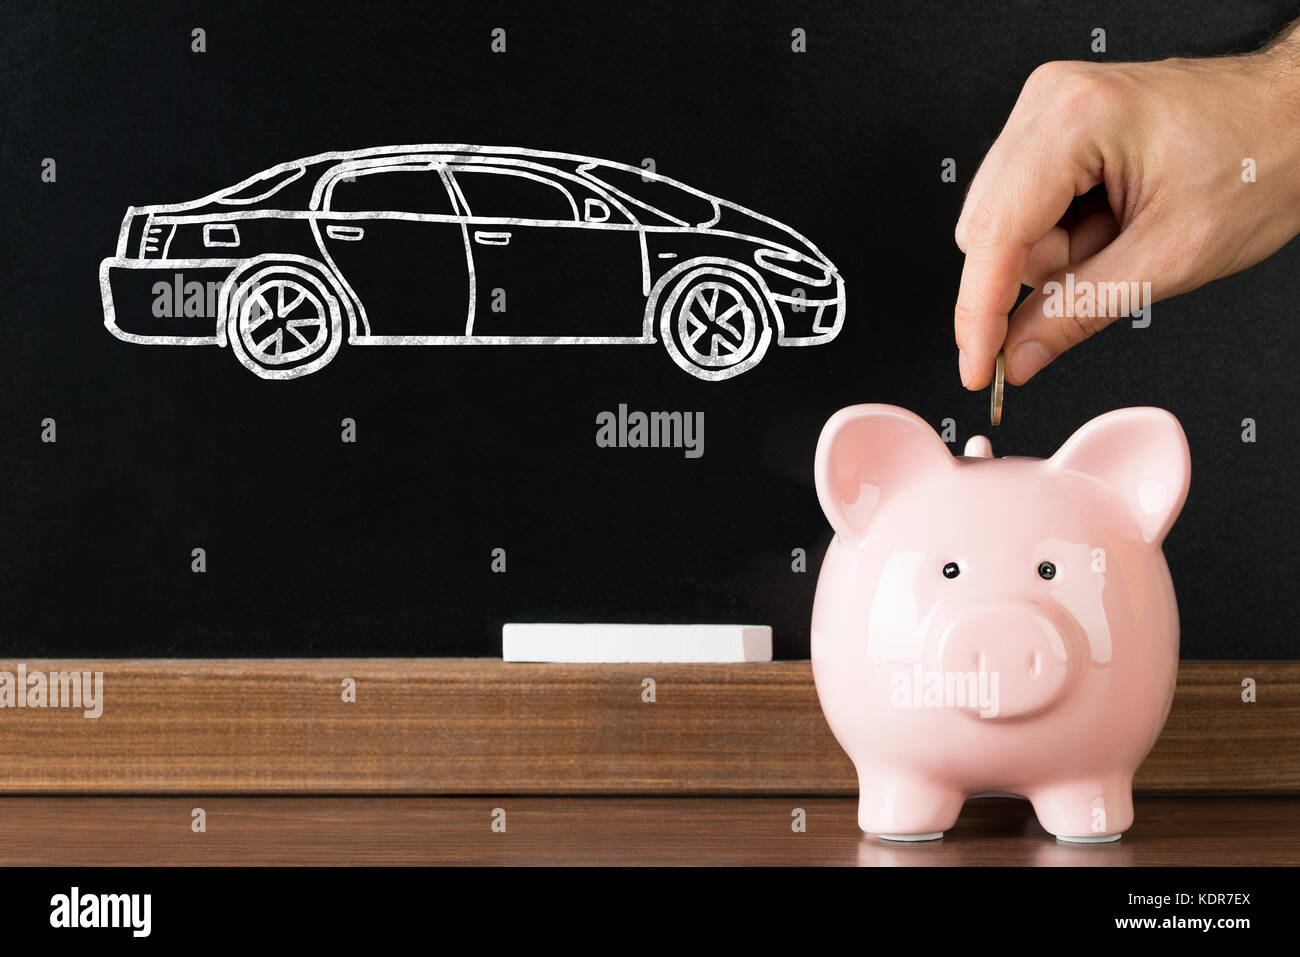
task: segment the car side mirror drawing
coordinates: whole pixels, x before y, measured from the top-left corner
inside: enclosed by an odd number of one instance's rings
[[[584,204],[584,221],[591,223],[602,223],[608,221],[611,215],[611,211],[608,205],[599,199],[587,198]]]

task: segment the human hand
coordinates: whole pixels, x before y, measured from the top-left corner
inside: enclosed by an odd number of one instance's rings
[[[1238,57],[1117,64],[1049,62],[1036,69],[1026,82],[1006,124],[973,179],[954,233],[965,258],[954,318],[962,383],[970,390],[988,386],[998,350],[1007,349],[1006,380],[1020,386],[1053,359],[1125,313],[1099,294],[1094,316],[1071,309],[1059,314],[1066,272],[1074,274],[1073,288],[1107,289],[1103,283],[1150,283],[1150,303],[1182,293],[1260,262],[1300,232],[1300,30],[1293,31],[1259,52]],[[1035,289],[1007,320],[1023,284]],[[1254,160],[1255,182],[1243,177],[1247,158]]]

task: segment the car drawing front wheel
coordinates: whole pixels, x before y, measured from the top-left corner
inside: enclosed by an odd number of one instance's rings
[[[684,269],[680,275],[667,277],[669,284],[658,307],[660,336],[673,361],[685,371],[707,381],[726,380],[747,371],[760,361],[769,346],[772,334],[764,296],[752,276],[724,265],[707,264]]]
[[[227,307],[227,341],[239,362],[260,377],[268,379],[292,379],[313,372],[327,364],[338,351],[343,335],[342,317],[338,298],[328,283],[315,273],[295,264],[264,264],[238,280]]]

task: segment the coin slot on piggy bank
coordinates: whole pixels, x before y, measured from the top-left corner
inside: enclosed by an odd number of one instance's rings
[[[1065,842],[1115,841],[1132,823],[1131,779],[1163,728],[1173,696],[1178,664],[1179,627],[1174,587],[1160,546],[1188,495],[1190,459],[1184,432],[1172,414],[1152,407],[1111,411],[1083,426],[1050,458],[994,457],[989,439],[976,435],[957,458],[928,424],[907,410],[885,405],[858,405],[837,412],[823,428],[814,462],[819,500],[835,534],[821,567],[812,616],[812,662],[819,699],[831,729],[856,766],[860,784],[859,825],[866,832],[894,841],[935,839],[954,824],[967,797],[994,792],[1028,798],[1043,828]]]

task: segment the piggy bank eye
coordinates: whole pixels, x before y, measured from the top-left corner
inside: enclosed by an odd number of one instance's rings
[[[960,573],[960,569],[957,563],[953,562],[949,562],[943,567],[942,572],[945,578],[950,579],[955,579]]]
[[[1039,576],[1045,580],[1051,580],[1055,577],[1057,570],[1055,565],[1051,562],[1047,561],[1043,561],[1039,565],[1037,569]]]

